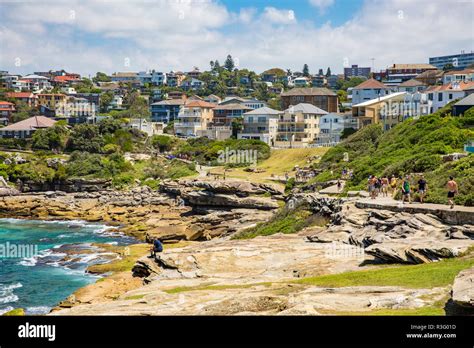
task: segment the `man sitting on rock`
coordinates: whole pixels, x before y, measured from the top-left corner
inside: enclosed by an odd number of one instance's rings
[[[157,251],[158,253],[163,251],[163,245],[159,239],[157,237],[155,240],[154,238],[153,244],[150,249],[151,253],[150,258],[155,258],[156,260],[156,255]]]

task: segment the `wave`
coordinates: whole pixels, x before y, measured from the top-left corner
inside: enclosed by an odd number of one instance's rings
[[[4,315],[3,314],[8,312],[16,308],[9,306],[8,306],[4,308],[0,308],[0,315]]]
[[[6,285],[0,285],[0,304],[4,304],[8,303],[17,302],[19,298],[18,297],[18,296],[13,293],[13,290],[19,288],[23,286],[19,281],[18,283]]]
[[[1,293],[5,291],[9,291],[14,289],[23,287],[22,283],[18,282],[18,283],[6,285],[0,284],[0,293]]]
[[[28,307],[25,309],[25,313],[29,315],[35,315],[46,314],[50,312],[51,308],[52,307],[42,306],[34,306],[32,307]]]

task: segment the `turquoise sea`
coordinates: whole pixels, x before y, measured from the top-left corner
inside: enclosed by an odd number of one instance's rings
[[[24,308],[27,314],[46,314],[53,307],[72,293],[77,289],[97,280],[98,276],[85,273],[86,266],[93,264],[109,262],[118,256],[107,253],[92,245],[92,243],[127,245],[137,243],[134,239],[113,231],[108,226],[80,221],[49,221],[6,219],[0,219],[0,314],[15,308]]]

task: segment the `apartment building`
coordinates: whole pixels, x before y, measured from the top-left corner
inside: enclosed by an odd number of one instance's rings
[[[243,129],[238,135],[238,139],[253,139],[260,140],[273,147],[276,139],[279,117],[284,112],[265,107],[263,107],[244,113],[243,118]]]
[[[285,147],[294,148],[306,147],[314,142],[318,137],[320,130],[319,126],[321,117],[327,114],[327,112],[311,104],[305,103],[300,103],[285,110],[279,117],[276,139],[274,145],[277,147]]]
[[[214,104],[199,100],[191,100],[186,102],[184,106],[180,110],[177,117],[177,122],[174,123],[175,134],[182,136],[202,136],[200,131],[205,131],[211,123],[213,119],[213,109],[217,106]]]
[[[0,123],[4,125],[8,124],[10,122],[12,115],[15,110],[15,108],[14,104],[6,101],[0,101]]]
[[[285,92],[281,93],[282,107],[283,109],[287,109],[292,105],[296,105],[302,103],[310,104],[327,112],[338,112],[338,97],[336,93],[326,88],[317,88],[313,87],[311,88],[294,88]]]
[[[370,79],[363,82],[352,89],[352,105],[357,104],[380,97],[387,95],[391,93],[391,88],[380,82],[374,79]]]
[[[251,108],[246,106],[242,104],[234,103],[229,104],[220,104],[214,108],[214,115],[213,126],[231,126],[234,120],[241,120],[244,114],[252,110]]]
[[[168,123],[176,120],[180,111],[181,107],[183,107],[186,101],[187,100],[180,98],[182,99],[175,99],[165,100],[158,102],[150,104],[151,120],[154,122],[159,122]]]

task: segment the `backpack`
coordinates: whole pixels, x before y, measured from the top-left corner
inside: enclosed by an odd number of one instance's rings
[[[154,248],[155,252],[161,252],[163,251],[163,247],[162,243],[158,240],[155,240],[154,243]]]

